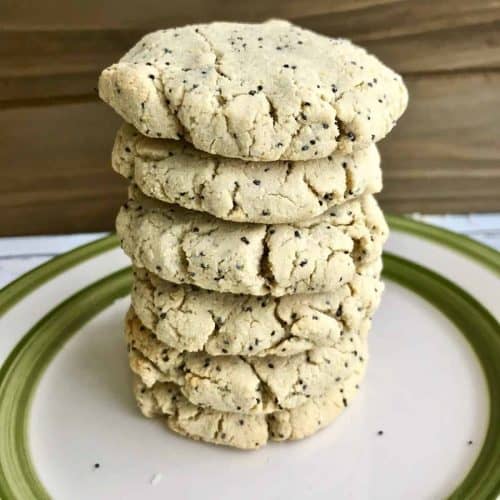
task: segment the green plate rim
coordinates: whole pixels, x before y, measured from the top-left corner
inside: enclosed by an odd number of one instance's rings
[[[62,346],[83,324],[118,298],[127,294],[131,283],[130,268],[124,268],[86,287],[67,299],[41,319],[23,338],[11,353],[0,370],[0,432],[4,433],[0,442],[0,497],[7,499],[39,499],[50,498],[37,477],[30,457],[28,441],[28,419],[32,398],[44,369]],[[500,365],[496,362],[500,357],[500,326],[490,313],[479,302],[458,286],[433,271],[395,255],[384,254],[385,277],[416,292],[444,313],[463,333],[480,359],[487,380],[490,399],[490,416],[486,438],[478,457],[463,481],[451,495],[451,499],[494,499],[500,492],[500,387],[495,382],[500,379]]]
[[[0,291],[0,317],[25,296],[48,281],[64,271],[97,255],[118,246],[119,242],[117,236],[113,234],[98,239],[89,243],[82,245],[51,259],[47,262],[36,267],[5,286]]]
[[[419,295],[443,313],[457,328],[464,336],[477,356],[487,382],[490,405],[489,422],[483,446],[478,457],[463,481],[448,498],[455,500],[484,500],[497,499],[500,494],[500,387],[498,383],[500,379],[500,324],[482,304],[458,285],[428,268],[393,254],[384,253],[384,277],[401,285]],[[421,276],[434,280],[433,286],[421,287]],[[394,265],[399,267],[398,273],[393,272]],[[401,267],[405,268],[402,274]]]
[[[0,451],[0,500],[39,500],[51,498],[38,478],[30,457],[28,442],[28,421],[32,399],[39,381],[47,365],[68,339],[89,320],[115,300],[129,293],[132,282],[131,267],[126,267],[107,276],[85,287],[59,304],[36,323],[14,348],[0,368],[0,422],[8,422],[0,427]],[[15,479],[9,483],[7,469],[14,466]],[[46,335],[62,332],[44,343]],[[30,352],[34,354],[34,358],[29,357]],[[18,370],[24,371],[19,377]],[[16,487],[22,490],[16,491]]]
[[[472,239],[465,235],[461,234],[430,224],[414,220],[407,216],[402,216],[389,214],[385,214],[389,227],[393,230],[399,231],[422,237],[427,240],[432,241],[450,248],[471,258],[498,274],[500,274],[500,252],[484,244]]]

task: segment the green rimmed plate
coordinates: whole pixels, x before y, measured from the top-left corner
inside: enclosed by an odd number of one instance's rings
[[[168,433],[158,422],[145,421],[135,409],[130,390],[121,327],[130,280],[125,261],[112,237],[82,248],[57,259],[22,278],[0,293],[1,327],[0,350],[0,498],[163,498],[168,495],[184,498],[254,498],[398,498],[493,498],[499,493],[500,419],[500,388],[492,382],[500,380],[500,335],[498,324],[498,254],[466,239],[400,218],[391,218],[392,234],[385,260],[387,291],[371,336],[372,354],[368,377],[359,399],[334,425],[307,441],[270,447],[255,453],[243,453],[194,443]]]

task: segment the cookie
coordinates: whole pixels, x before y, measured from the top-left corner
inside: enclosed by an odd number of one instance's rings
[[[158,202],[145,197],[133,189],[131,193],[132,199],[121,208],[116,221],[116,229],[123,248],[136,267],[142,267],[173,283],[192,284],[202,288],[222,292],[280,296],[289,294],[333,291],[353,278],[355,265],[370,262],[380,257],[388,231],[383,215],[374,198],[369,195],[346,203],[306,222],[292,224],[272,225],[234,223],[221,220],[209,215]]]
[[[273,20],[260,24],[243,24],[222,22],[162,30],[146,35],[117,63],[104,70],[99,79],[99,96],[145,136],[187,140],[200,150],[226,157],[268,161],[280,160],[306,160],[325,157],[339,149],[347,152],[363,148],[383,138],[392,128],[406,107],[408,97],[402,78],[364,50],[343,39],[332,39],[295,26],[286,21]]]
[[[196,150],[187,142],[145,138],[129,125],[123,125],[119,131],[115,140],[112,157],[112,167],[120,174],[136,183],[142,192],[150,197],[190,209],[209,213],[221,219],[238,222],[287,223],[310,219],[323,213],[330,208],[362,195],[377,193],[382,189],[380,158],[375,145],[351,154],[334,154],[322,159],[302,161],[249,162],[210,155]]]
[[[257,449],[269,440],[280,441],[301,439],[313,434],[333,421],[350,403],[357,391],[364,373],[360,372],[343,381],[334,389],[329,390],[324,396],[312,398],[299,407],[289,410],[282,410],[266,415],[243,415],[239,413],[221,412],[193,405],[183,396],[177,385],[170,383],[158,383],[148,389],[137,376],[134,382],[134,395],[141,411],[146,417],[165,416],[168,427],[178,433],[196,440],[243,449]]]
[[[154,332],[159,340],[180,351],[204,351],[211,355],[288,356],[318,347],[333,347],[343,335],[348,335],[350,331],[370,328],[370,318],[379,304],[384,285],[380,280],[381,258],[372,263],[360,268],[351,282],[344,284],[333,293],[288,295],[280,298],[216,293],[188,285],[178,285],[162,280],[143,269],[134,269],[134,284],[131,296],[133,308],[143,325]]]
[[[310,398],[318,397],[353,374],[362,370],[367,359],[366,333],[342,337],[334,347],[315,349],[288,357],[268,356],[264,357],[210,356],[205,352],[193,353],[178,351],[159,341],[153,333],[142,325],[132,311],[127,316],[126,333],[129,350],[129,360],[132,371],[139,376],[146,386],[151,387],[158,382],[172,382],[178,384],[183,395],[193,404],[221,411],[250,414],[264,414],[283,409],[291,409],[305,403]]]

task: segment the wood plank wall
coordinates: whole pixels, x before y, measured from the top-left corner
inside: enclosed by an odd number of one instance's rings
[[[93,231],[112,228],[114,215],[125,194],[125,185],[109,168],[110,149],[119,120],[96,96],[95,87],[100,69],[115,61],[143,34],[154,29],[210,20],[236,20],[257,21],[272,17],[288,18],[300,25],[333,36],[348,37],[361,44],[404,75],[411,94],[411,104],[399,127],[381,144],[386,188],[380,198],[385,209],[397,212],[456,212],[500,210],[500,2],[483,0],[358,0],[343,2],[328,0],[253,1],[193,0],[144,0],[137,2],[120,0],[73,2],[46,0],[43,9],[33,7],[31,2],[3,0],[0,6],[0,235]]]

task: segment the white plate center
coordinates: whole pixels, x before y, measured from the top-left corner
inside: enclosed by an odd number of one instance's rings
[[[159,421],[147,421],[139,413],[132,398],[122,328],[127,300],[119,301],[91,321],[74,336],[49,366],[35,395],[30,422],[30,440],[35,466],[43,484],[55,499],[86,499],[177,498],[203,500],[224,498],[259,499],[410,499],[443,498],[455,488],[472,465],[482,445],[488,420],[488,403],[485,380],[478,362],[463,336],[443,315],[417,296],[393,283],[387,283],[387,289],[371,335],[371,357],[366,381],[358,398],[346,412],[326,430],[302,442],[271,445],[257,452],[242,452],[193,442],[170,433]]]

